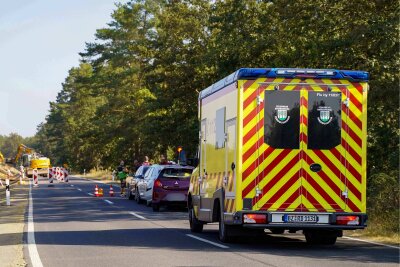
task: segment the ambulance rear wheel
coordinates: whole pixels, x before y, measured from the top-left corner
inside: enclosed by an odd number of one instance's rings
[[[232,230],[232,226],[230,225],[225,224],[223,210],[218,207],[219,209],[219,237],[220,241],[226,243],[231,242],[233,241]]]
[[[195,215],[193,206],[189,207],[189,218],[190,228],[191,232],[199,233],[203,231],[203,223],[202,223],[197,219]]]
[[[336,231],[305,231],[304,233],[307,243],[312,244],[332,245],[334,245],[336,242],[338,234]]]

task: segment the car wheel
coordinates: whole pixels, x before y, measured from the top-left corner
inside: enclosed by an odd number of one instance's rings
[[[153,211],[158,212],[160,208],[160,205],[158,204],[154,204],[153,202],[152,207]]]
[[[127,196],[129,200],[133,200],[134,198],[134,196],[133,196],[130,188],[128,188]]]
[[[140,196],[138,189],[139,188],[136,188],[135,193],[135,200],[138,204],[142,204],[140,203],[142,202]]]
[[[190,228],[191,232],[199,233],[203,231],[203,223],[200,222],[196,217],[194,212],[194,208],[192,207],[190,207],[189,210],[189,218]]]

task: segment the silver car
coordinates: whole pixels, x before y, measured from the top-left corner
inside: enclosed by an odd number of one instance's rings
[[[133,177],[128,177],[126,180],[126,189],[127,193],[126,195],[129,200],[132,200],[135,196],[137,185],[138,181],[143,180],[144,176],[144,175],[150,166],[144,165],[143,165],[138,168]]]
[[[140,179],[137,184],[137,189],[135,193],[135,200],[139,203],[143,202],[145,201],[147,205],[150,205],[151,203],[153,191],[154,182],[157,178],[162,169],[162,165],[151,165],[146,172],[144,176],[144,179]]]

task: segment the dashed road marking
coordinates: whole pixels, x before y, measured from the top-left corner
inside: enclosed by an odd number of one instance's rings
[[[130,214],[140,219],[146,220],[146,218],[134,212],[129,212]]]
[[[356,238],[355,238],[344,236],[343,238],[352,240],[357,241],[363,242],[376,245],[383,246],[391,248],[400,249],[400,247],[397,246],[393,246],[380,243],[376,242],[369,241]]]
[[[91,193],[88,193],[88,195],[93,196],[95,196]]]
[[[104,200],[105,202],[112,205],[113,203],[114,205],[114,203],[108,200]]]
[[[78,188],[77,189],[78,191],[82,191],[82,189]]]
[[[207,240],[196,236],[189,234],[187,234],[185,235],[194,239],[196,239],[203,242],[213,245],[217,247],[226,249],[229,248],[229,247],[218,243]]]
[[[75,186],[71,184],[70,186],[73,187]]]

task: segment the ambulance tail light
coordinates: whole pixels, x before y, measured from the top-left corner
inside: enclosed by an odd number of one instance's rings
[[[339,225],[360,225],[360,220],[359,216],[337,216],[336,219],[336,224]]]
[[[244,214],[243,217],[243,223],[250,224],[264,224],[268,223],[267,218],[268,217],[264,214],[258,214],[254,213],[256,214]]]

